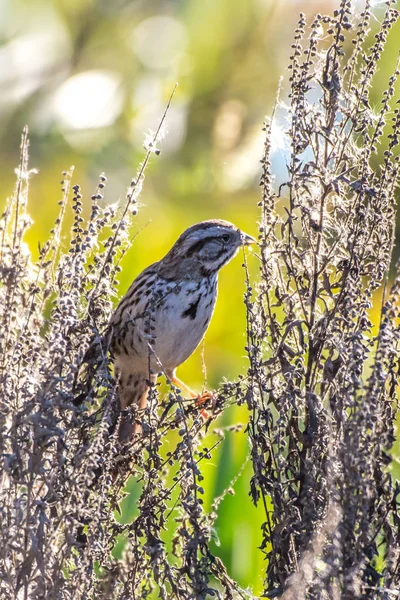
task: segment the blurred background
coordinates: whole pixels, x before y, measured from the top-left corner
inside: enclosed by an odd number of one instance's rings
[[[121,295],[141,269],[164,255],[181,232],[196,221],[211,218],[229,219],[253,236],[257,234],[260,167],[263,145],[263,116],[271,114],[280,77],[284,77],[281,96],[285,101],[292,36],[300,11],[305,12],[309,21],[316,12],[332,12],[339,3],[311,0],[0,0],[0,164],[2,183],[1,209],[14,186],[14,169],[18,164],[20,133],[26,123],[30,133],[30,167],[40,171],[31,181],[30,212],[34,222],[27,239],[35,256],[38,243],[45,241],[56,217],[61,191],[61,172],[75,164],[74,183],[81,184],[88,211],[99,174],[104,171],[108,179],[104,202],[123,201],[127,189],[144,155],[143,142],[147,134],[156,129],[174,84],[179,83],[166,119],[160,156],[153,156],[140,200],[142,205],[133,225],[132,235],[144,227],[123,262],[120,283]],[[263,512],[253,506],[248,495],[251,466],[245,462],[249,449],[244,428],[239,432],[228,432],[209,463],[204,465],[206,510],[240,472],[231,492],[220,502],[212,551],[223,559],[232,577],[260,594],[265,564],[259,545]],[[223,381],[246,373],[245,344],[245,315],[242,303],[245,276],[240,255],[221,272],[219,301],[203,346],[180,369],[179,376],[195,389],[214,389]],[[391,33],[376,79],[376,107],[397,59],[399,27]],[[273,128],[273,171],[278,182],[284,181],[287,149],[284,119]],[[246,408],[231,407],[220,419],[221,426],[246,422]],[[135,500],[140,489],[133,483],[124,505],[123,520],[135,515]],[[251,276],[257,278],[257,259],[249,256]],[[376,2],[375,13],[377,20],[385,7]],[[362,11],[362,3],[354,2],[354,11]]]

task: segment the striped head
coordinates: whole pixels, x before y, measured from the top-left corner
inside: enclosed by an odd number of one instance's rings
[[[247,234],[244,233],[231,223],[223,220],[208,220],[196,224],[187,229],[179,238],[163,260],[164,264],[180,262],[186,264],[190,264],[197,267],[203,275],[210,275],[215,273],[235,256],[241,246],[253,244],[257,241]]]

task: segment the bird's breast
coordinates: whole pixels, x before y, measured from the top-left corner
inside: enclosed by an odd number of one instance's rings
[[[151,285],[139,290],[137,298],[132,299],[127,296],[127,301],[121,302],[121,309],[115,313],[113,324],[114,332],[113,351],[118,364],[126,371],[129,364],[132,372],[147,372],[149,364],[154,371],[174,369],[188,358],[196,348],[205,334],[213,312],[217,294],[217,275],[194,280],[186,278],[173,283],[160,277],[153,281]]]
[[[208,327],[214,309],[217,293],[216,278],[187,283],[166,297],[155,322],[155,337],[154,350],[166,370],[173,369],[186,360],[194,351],[203,337]]]

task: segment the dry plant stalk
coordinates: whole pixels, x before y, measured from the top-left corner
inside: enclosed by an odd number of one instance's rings
[[[260,237],[260,272],[255,285],[249,281],[246,295],[249,368],[247,376],[223,385],[217,395],[216,414],[233,401],[249,405],[249,434],[254,472],[250,488],[251,498],[265,507],[261,549],[266,553],[265,596],[290,599],[389,599],[400,589],[400,487],[390,476],[398,391],[400,274],[389,287],[389,269],[394,245],[400,112],[391,108],[398,68],[390,80],[377,116],[370,109],[369,93],[384,45],[398,14],[390,1],[372,47],[365,49],[371,13],[368,1],[358,23],[350,16],[351,2],[346,0],[332,16],[316,15],[308,36],[303,15],[296,30],[291,61],[289,128],[291,152],[287,181],[274,193],[270,164],[271,124],[267,123],[263,164]],[[0,454],[0,593],[2,597],[59,599],[196,598],[252,598],[228,574],[222,562],[209,549],[220,497],[208,513],[203,506],[202,461],[210,459],[213,449],[204,447],[205,424],[174,390],[164,399],[153,389],[142,421],[143,439],[122,454],[113,433],[118,417],[116,387],[103,334],[110,316],[120,261],[130,243],[128,232],[150,154],[157,153],[158,128],[122,208],[102,203],[106,179],[101,175],[88,218],[84,218],[80,186],[72,185],[72,172],[64,173],[60,214],[36,264],[32,262],[23,240],[30,223],[27,210],[29,183],[27,131],[23,136],[16,188],[0,222],[1,309],[0,368]],[[114,518],[128,473],[142,483],[136,519],[123,525]],[[75,218],[68,249],[60,242],[64,216],[71,209]],[[164,527],[173,519],[177,523],[171,551],[163,543]],[[111,552],[121,534],[127,539],[123,560],[116,559]],[[371,305],[381,302],[380,324],[375,334],[370,318]],[[162,444],[171,429],[179,431],[178,441],[166,453]]]
[[[370,95],[372,80],[390,30],[399,14],[389,1],[373,46],[364,49],[371,13],[368,1],[357,25],[351,19],[351,1],[342,1],[334,16],[316,16],[307,33],[303,14],[296,29],[290,66],[290,158],[287,181],[274,193],[270,163],[271,125],[267,122],[262,181],[261,274],[256,297],[248,294],[248,352],[251,366],[248,402],[251,410],[249,429],[254,470],[251,491],[254,502],[263,501],[266,515],[262,546],[268,560],[265,591],[270,597],[322,599],[389,598],[400,586],[400,488],[389,473],[398,403],[400,270],[389,290],[389,273],[394,244],[396,220],[396,192],[399,176],[399,153],[400,111],[392,108],[398,65],[383,95],[379,114],[372,113]],[[376,334],[371,323],[371,309],[380,304],[380,321]]]
[[[1,317],[0,361],[2,394],[0,399],[1,439],[0,597],[25,598],[105,598],[189,598],[210,595],[217,580],[226,597],[247,597],[228,575],[222,562],[209,551],[212,525],[218,514],[203,511],[201,462],[213,451],[202,444],[206,425],[191,401],[189,405],[173,388],[167,398],[159,399],[156,388],[151,389],[148,407],[142,417],[142,440],[121,450],[115,426],[119,417],[116,382],[113,377],[106,335],[121,259],[130,244],[128,233],[131,217],[137,214],[137,200],[150,154],[160,154],[156,144],[165,113],[135,179],[131,182],[124,207],[102,204],[106,178],[101,174],[96,192],[92,195],[90,216],[85,220],[80,186],[71,184],[72,172],[64,172],[60,212],[48,242],[41,249],[37,264],[33,264],[23,238],[30,224],[27,209],[29,185],[27,129],[22,136],[21,158],[15,191],[0,221],[1,250]],[[115,517],[128,475],[133,474],[143,489],[138,502],[139,516],[130,523],[121,525]],[[68,249],[63,248],[61,233],[66,210],[73,210],[74,220]],[[172,554],[166,551],[162,537],[168,519],[176,523]],[[170,429],[178,430],[178,440],[168,453],[161,447]],[[127,540],[123,560],[115,559],[111,553],[121,536]]]

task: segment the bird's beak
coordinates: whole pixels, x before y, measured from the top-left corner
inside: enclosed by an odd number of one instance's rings
[[[243,232],[241,232],[241,245],[246,246],[254,244],[258,243],[257,242],[253,237]]]

